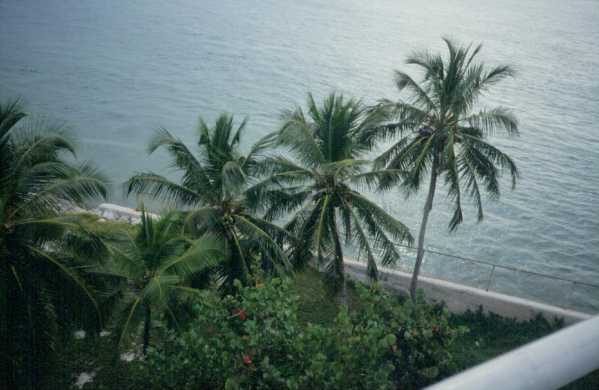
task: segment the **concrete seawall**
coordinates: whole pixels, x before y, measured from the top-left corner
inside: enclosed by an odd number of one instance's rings
[[[438,279],[421,276],[419,280],[419,286],[424,292],[427,300],[435,302],[444,302],[451,312],[461,313],[467,310],[477,310],[480,305],[485,311],[495,313],[502,316],[519,320],[529,320],[540,314],[549,319],[560,318],[564,320],[565,324],[570,324],[591,318],[592,315],[562,308],[504,294],[488,291]],[[408,295],[411,278],[411,274],[382,267],[379,267],[379,282],[383,287],[403,295]],[[367,283],[366,264],[352,260],[346,259],[346,273],[350,278]]]

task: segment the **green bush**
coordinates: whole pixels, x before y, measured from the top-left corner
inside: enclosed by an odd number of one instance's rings
[[[222,298],[207,292],[193,305],[198,318],[185,330],[168,332],[163,342],[155,348],[150,348],[145,364],[140,366],[139,379],[152,388],[185,389],[287,388],[294,389],[318,388],[323,389],[354,388],[369,388],[382,389],[419,387],[432,382],[451,367],[452,359],[446,348],[460,331],[449,327],[447,314],[443,309],[420,303],[401,302],[376,288],[357,287],[362,302],[359,309],[350,313],[345,308],[341,310],[332,326],[309,324],[304,326],[298,319],[298,297],[292,291],[288,282],[276,279],[268,284],[241,288],[239,296]]]
[[[378,287],[367,289],[361,286],[357,286],[357,290],[360,297],[360,309],[354,312],[352,317],[354,325],[382,324],[387,334],[393,335],[394,344],[392,348],[395,352],[392,357],[394,369],[394,382],[405,388],[419,388],[434,382],[439,378],[446,376],[455,371],[455,365],[453,357],[450,351],[450,347],[458,336],[468,332],[465,326],[455,327],[450,324],[448,310],[441,305],[432,305],[425,303],[423,296],[419,293],[416,304],[409,299],[401,302]]]

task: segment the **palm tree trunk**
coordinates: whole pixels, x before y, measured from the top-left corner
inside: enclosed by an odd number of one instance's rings
[[[343,305],[347,306],[348,302],[346,283],[344,266],[343,249],[338,234],[335,215],[335,211],[333,211],[331,221],[331,229],[335,247],[335,255],[336,267],[338,275],[337,276],[340,282],[339,303]]]
[[[416,293],[417,283],[424,255],[424,244],[426,229],[430,212],[432,209],[434,196],[436,188],[437,174],[437,163],[435,159],[432,164],[431,173],[431,177],[427,199],[424,206],[423,215],[420,227],[418,239],[417,255],[412,277],[410,287],[410,295],[414,303],[416,299]]]
[[[34,322],[33,318],[32,301],[30,293],[28,292],[26,297],[27,321],[27,344],[25,356],[26,376],[27,376],[26,389],[35,389],[38,381],[37,366],[35,363],[35,358],[37,355],[36,351],[35,330]]]
[[[145,305],[145,318],[144,323],[143,344],[143,355],[145,356],[147,352],[147,347],[149,346],[150,338],[151,316],[151,311],[149,305]]]

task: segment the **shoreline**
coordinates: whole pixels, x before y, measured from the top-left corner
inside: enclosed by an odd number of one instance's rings
[[[566,324],[570,324],[590,318],[591,314],[568,308],[557,306],[512,295],[489,291],[446,280],[429,277],[422,275],[423,282],[422,287],[428,299],[436,301],[444,301],[451,312],[461,313],[467,310],[476,310],[480,305],[487,311],[495,313],[502,316],[519,320],[528,320],[541,313],[547,318],[563,318]],[[141,220],[141,212],[137,210],[123,206],[107,203],[103,203],[92,209],[75,209],[71,211],[93,213],[102,219],[135,224],[139,224]],[[379,266],[381,277],[380,283],[386,288],[400,294],[405,294],[410,277],[407,273]],[[365,281],[365,265],[352,259],[346,259],[348,265],[346,273],[349,277],[361,281]],[[154,218],[158,218],[159,214],[147,213]]]

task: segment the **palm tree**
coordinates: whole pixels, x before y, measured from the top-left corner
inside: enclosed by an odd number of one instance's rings
[[[326,274],[336,290],[341,290],[341,302],[346,303],[343,250],[339,231],[344,232],[346,244],[353,241],[366,254],[369,277],[377,278],[376,256],[380,256],[380,262],[385,265],[396,262],[400,257],[394,244],[399,242],[412,243],[412,238],[407,227],[359,192],[360,188],[369,187],[384,177],[397,175],[397,171],[384,169],[369,172],[370,161],[363,159],[371,145],[360,141],[364,132],[379,125],[382,117],[379,112],[368,112],[362,103],[352,99],[346,100],[340,95],[330,94],[320,107],[309,94],[307,115],[300,107],[284,114],[285,122],[278,136],[279,144],[289,149],[295,160],[280,156],[271,159],[271,177],[262,185],[268,189],[267,183],[283,186],[284,191],[273,191],[271,196],[264,196],[264,204],[267,209],[265,217],[270,220],[283,217],[286,213],[300,209],[285,227],[298,238],[293,258],[296,265],[301,265],[310,260],[314,252],[319,264],[325,264]]]
[[[0,317],[2,324],[3,344],[2,359],[7,363],[2,365],[8,371],[3,373],[11,388],[34,388],[42,385],[44,372],[51,360],[49,356],[52,342],[56,338],[59,324],[56,318],[55,304],[70,298],[66,291],[73,285],[97,307],[96,302],[78,270],[81,263],[69,248],[85,230],[75,217],[64,215],[65,208],[75,205],[82,206],[86,200],[106,197],[105,180],[88,164],[77,166],[66,160],[67,155],[76,155],[73,143],[56,128],[44,128],[38,122],[23,120],[26,115],[18,101],[5,104],[0,104],[0,260]]]
[[[205,235],[195,241],[185,238],[182,234],[182,223],[178,213],[170,213],[156,220],[142,208],[141,222],[136,234],[122,250],[116,246],[112,247],[113,256],[96,272],[105,276],[116,278],[119,302],[115,307],[113,319],[120,346],[131,335],[136,333],[143,323],[142,343],[144,356],[150,343],[152,318],[165,318],[177,325],[177,312],[186,295],[199,291],[191,288],[192,279],[197,274],[214,268],[223,258],[224,250],[221,240],[213,236]]]
[[[441,54],[415,53],[405,63],[418,66],[423,73],[420,84],[405,72],[396,71],[396,84],[400,92],[406,92],[406,100],[393,101],[382,101],[380,107],[396,117],[397,121],[369,134],[367,138],[388,138],[400,134],[402,138],[376,159],[376,165],[407,172],[400,176],[408,195],[418,190],[427,174],[430,178],[429,187],[419,231],[417,256],[410,288],[411,297],[415,297],[417,282],[424,254],[424,241],[429,214],[432,209],[438,178],[442,177],[447,188],[449,197],[454,204],[453,215],[449,223],[449,230],[454,231],[463,220],[462,201],[464,195],[475,200],[479,222],[483,219],[481,190],[486,191],[493,199],[499,196],[499,178],[505,170],[511,175],[512,188],[515,188],[518,172],[515,164],[511,158],[486,140],[487,136],[503,130],[509,135],[518,135],[518,123],[511,111],[503,107],[487,109],[477,107],[480,98],[494,85],[504,79],[514,75],[513,69],[505,65],[490,67],[475,60],[482,46],[462,47],[444,38],[449,54],[445,59]],[[382,188],[388,188],[397,182],[398,177],[386,177],[380,183]]]
[[[260,200],[252,189],[264,161],[264,153],[272,143],[272,136],[268,136],[255,143],[247,154],[242,154],[239,148],[246,121],[236,128],[233,123],[234,117],[222,113],[211,128],[200,118],[198,152],[195,156],[184,143],[163,129],[152,140],[149,147],[150,154],[160,148],[166,148],[172,159],[172,165],[183,174],[180,185],[160,175],[152,173],[141,173],[134,176],[127,182],[127,193],[143,194],[186,208],[187,212],[186,224],[188,232],[198,236],[210,233],[225,240],[228,257],[221,265],[222,288],[227,291],[233,291],[233,282],[236,278],[244,284],[249,283],[253,264],[259,262],[263,268],[282,274],[290,267],[281,246],[288,235],[286,231],[269,222],[254,215],[253,210]]]

